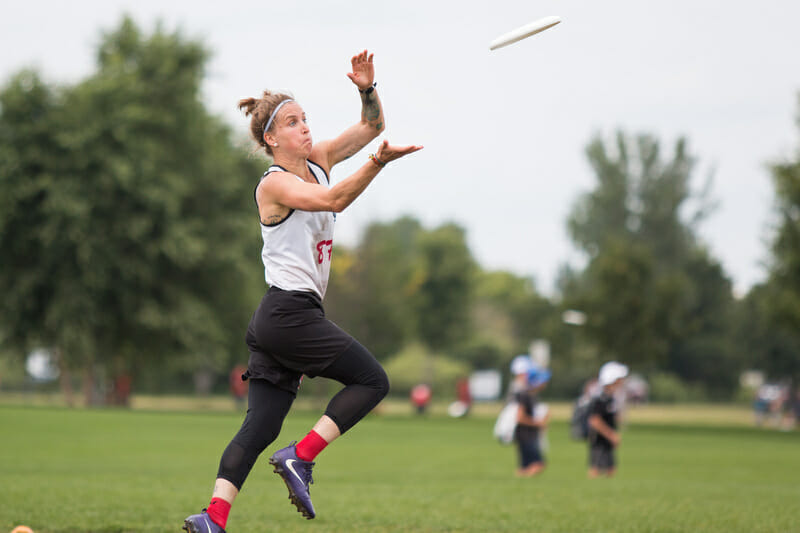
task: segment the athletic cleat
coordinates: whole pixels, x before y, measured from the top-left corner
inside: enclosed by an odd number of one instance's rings
[[[275,452],[269,460],[274,467],[274,472],[281,476],[289,491],[289,498],[301,514],[308,519],[314,519],[315,511],[310,496],[309,485],[313,483],[312,474],[312,468],[315,463],[301,460],[297,457],[295,443],[293,441],[289,446]]]
[[[201,514],[192,515],[186,518],[182,529],[190,533],[225,533],[224,529],[212,521],[205,508]]]

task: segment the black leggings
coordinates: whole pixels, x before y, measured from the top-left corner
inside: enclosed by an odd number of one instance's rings
[[[242,426],[222,454],[217,477],[228,480],[240,490],[258,456],[278,437],[284,420],[295,398],[295,393],[284,390],[263,379],[251,379],[249,387],[248,410]],[[345,385],[329,402],[325,414],[335,422],[342,435],[352,427],[381,401],[389,391],[389,380],[384,370],[368,350],[355,340],[331,365],[318,375],[339,381]]]

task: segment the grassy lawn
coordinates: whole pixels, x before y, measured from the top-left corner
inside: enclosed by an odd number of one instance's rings
[[[268,454],[305,434],[317,416],[301,409],[290,414],[280,437],[257,463],[231,513],[228,532],[295,531],[334,532],[359,531],[538,531],[553,532],[606,531],[610,532],[685,531],[722,532],[797,531],[796,501],[800,500],[800,432],[782,433],[719,420],[719,413],[704,413],[717,423],[666,416],[667,409],[656,409],[649,423],[641,413],[630,417],[619,453],[619,473],[615,479],[585,479],[585,446],[569,439],[562,416],[550,428],[549,468],[535,480],[514,478],[515,450],[492,441],[493,417],[483,413],[468,419],[451,419],[435,413],[424,418],[387,408],[381,416],[371,415],[318,457],[312,494],[318,517],[306,522],[288,502],[285,486],[266,464]],[[179,532],[183,519],[208,504],[220,453],[238,428],[243,415],[226,410],[211,411],[67,409],[61,407],[0,405],[0,492],[0,533],[24,523],[37,532]]]

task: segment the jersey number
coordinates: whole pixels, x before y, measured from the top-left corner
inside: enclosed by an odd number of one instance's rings
[[[327,258],[329,262],[331,260],[332,252],[332,240],[324,240],[317,243],[316,248],[318,252],[318,263],[322,264],[325,257],[325,250],[327,247]]]

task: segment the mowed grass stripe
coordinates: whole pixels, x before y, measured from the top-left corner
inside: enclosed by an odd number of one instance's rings
[[[568,438],[566,423],[556,422],[549,432],[548,469],[539,479],[515,479],[515,448],[498,445],[491,437],[492,417],[454,419],[438,416],[371,415],[319,457],[312,494],[319,518],[306,522],[288,502],[285,486],[265,463],[269,453],[306,433],[317,416],[300,410],[289,414],[280,437],[258,461],[233,509],[227,528],[230,533],[270,531],[566,531],[797,531],[795,504],[800,494],[796,473],[800,470],[800,435],[740,427],[689,427],[632,423],[626,429],[619,452],[620,474],[614,479],[586,480],[586,446]],[[187,413],[11,407],[0,407],[0,479],[0,532],[24,523],[38,532],[146,532],[179,531],[184,516],[199,511],[208,502],[220,454],[241,423],[242,413]]]

